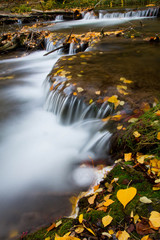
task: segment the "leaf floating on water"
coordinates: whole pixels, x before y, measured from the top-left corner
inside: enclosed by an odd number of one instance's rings
[[[131,161],[132,159],[132,153],[125,153],[124,156],[124,160],[127,161]]]
[[[120,189],[117,193],[117,197],[120,202],[121,202],[124,207],[125,208],[128,203],[134,198],[137,192],[137,189],[133,187],[129,187],[131,188],[124,189]]]
[[[149,219],[153,226],[156,227],[160,227],[160,213],[156,211],[152,211],[151,214],[150,218]]]
[[[116,235],[116,236],[118,239],[119,240],[128,240],[128,239],[130,236],[125,230],[123,231],[118,231]]]
[[[140,202],[148,204],[148,203],[152,203],[152,200],[148,199],[148,198],[144,196],[140,198]]]
[[[105,228],[107,226],[112,222],[113,218],[109,215],[106,216],[102,218],[102,222]]]

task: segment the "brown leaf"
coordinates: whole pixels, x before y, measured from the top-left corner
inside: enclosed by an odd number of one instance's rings
[[[150,227],[149,223],[147,221],[143,220],[142,221],[137,223],[136,226],[136,230],[138,234],[142,235],[146,235],[151,233],[155,233],[154,232]]]

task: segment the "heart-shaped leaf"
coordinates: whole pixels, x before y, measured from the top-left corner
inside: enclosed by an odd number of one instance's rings
[[[129,187],[131,188],[124,189],[120,189],[117,193],[117,197],[120,202],[121,202],[124,207],[125,208],[128,203],[134,198],[137,192],[137,189],[133,187]]]

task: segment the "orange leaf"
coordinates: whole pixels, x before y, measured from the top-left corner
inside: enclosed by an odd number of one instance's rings
[[[54,227],[55,229],[56,224],[54,223],[48,228],[47,229],[48,232],[52,230]]]
[[[98,194],[95,194],[90,197],[88,199],[89,204],[93,204],[97,195]]]
[[[125,208],[128,203],[134,198],[137,192],[137,189],[133,187],[129,187],[131,188],[124,189],[120,189],[117,193],[117,197],[120,202],[121,202],[124,207]]]
[[[131,161],[132,159],[132,153],[125,153],[124,156],[124,160],[127,161]]]
[[[159,109],[158,111],[154,113],[158,116],[160,116],[160,110]]]

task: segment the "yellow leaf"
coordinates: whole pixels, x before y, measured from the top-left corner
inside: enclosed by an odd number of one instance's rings
[[[114,232],[111,228],[109,231],[108,229],[108,233],[111,235],[115,233]]]
[[[77,75],[78,77],[82,77],[84,75],[78,74]]]
[[[114,201],[112,199],[108,199],[107,201],[106,199],[106,203],[105,201],[103,205],[107,207],[107,206],[111,205]]]
[[[153,226],[156,227],[160,227],[160,213],[156,211],[152,211],[149,219]]]
[[[106,216],[102,218],[102,222],[105,228],[107,226],[112,222],[113,218],[109,215]]]
[[[58,227],[62,224],[62,220],[61,220],[57,222],[56,223],[55,227],[57,228]]]
[[[117,102],[117,97],[118,96],[114,95],[108,98],[108,102],[115,103]]]
[[[124,189],[120,189],[117,193],[117,197],[120,202],[121,202],[124,207],[125,208],[128,203],[134,198],[137,192],[137,189],[133,187],[129,187],[131,188]]]
[[[82,233],[84,231],[84,227],[80,226],[79,227],[75,229],[75,232],[78,234]]]
[[[73,95],[76,96],[77,96],[77,92],[73,92]]]
[[[79,222],[82,223],[83,221],[83,214],[80,214],[79,217]]]
[[[49,237],[45,238],[45,240],[52,240],[50,239],[52,238]]]
[[[125,79],[127,78],[122,77],[121,76],[120,81],[124,82],[122,83],[130,84],[134,81],[128,80]]]
[[[71,230],[70,232],[67,232],[63,237],[69,236],[71,234]]]
[[[97,195],[98,194],[95,194],[90,197],[88,199],[89,204],[93,204]]]
[[[122,89],[127,90],[127,86],[123,85],[117,85],[117,89]]]
[[[157,137],[158,140],[160,140],[160,132],[158,132]]]
[[[123,127],[123,125],[119,125],[118,127],[117,125],[117,130],[121,130]]]
[[[137,213],[134,217],[134,223],[136,224],[139,219],[139,215]]]
[[[48,232],[52,230],[52,229],[56,227],[56,224],[54,223],[48,228],[47,229]]]
[[[74,59],[73,57],[72,57],[67,59],[70,61]]]
[[[138,131],[134,131],[136,132],[133,132],[133,135],[136,137],[134,138],[139,138],[141,135]]]
[[[123,231],[118,231],[116,235],[116,236],[118,239],[119,240],[127,240],[130,236],[125,230]]]
[[[85,226],[86,229],[95,236],[95,233],[89,228],[88,228]]]
[[[113,116],[109,119],[116,121],[118,121],[122,119],[122,115],[115,115]]]
[[[79,238],[71,236],[65,236],[61,237],[56,234],[54,240],[81,240]]]
[[[83,54],[79,56],[82,58],[85,58],[87,56]]]
[[[109,199],[112,194],[109,194],[105,196],[104,199],[106,201]]]
[[[86,65],[88,63],[86,62],[81,62],[82,65]]]
[[[102,122],[105,122],[109,120],[110,118],[111,117],[107,117],[102,119],[101,118]]]
[[[125,153],[124,156],[124,160],[127,161],[131,161],[132,159],[132,153]]]
[[[140,202],[144,203],[148,204],[146,203],[151,203],[153,201],[149,199],[148,198],[144,196],[140,198]]]
[[[84,89],[80,87],[79,87],[77,87],[78,94],[79,93],[84,91]]]
[[[147,235],[143,237],[142,236],[141,240],[148,240],[149,236],[150,235]]]
[[[90,105],[93,101],[93,99],[90,99],[89,103]]]
[[[152,187],[153,191],[159,191],[160,189],[160,187],[153,187],[153,189]]]

